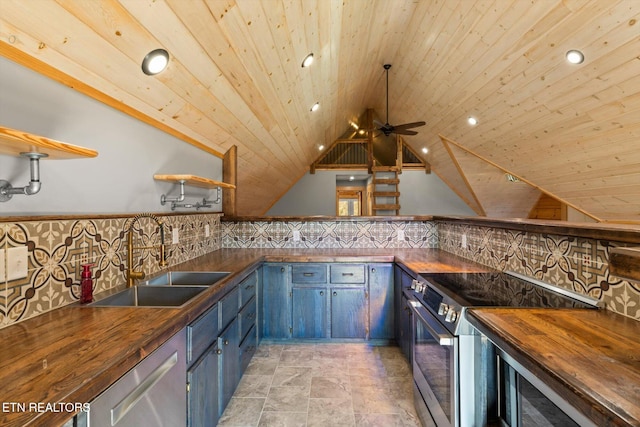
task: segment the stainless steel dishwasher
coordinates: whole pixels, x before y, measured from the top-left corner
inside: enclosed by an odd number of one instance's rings
[[[89,419],[89,427],[127,427],[160,426],[173,427],[186,425],[186,332],[182,330],[148,356],[113,384],[90,404]]]

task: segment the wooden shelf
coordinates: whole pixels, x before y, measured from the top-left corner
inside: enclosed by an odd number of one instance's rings
[[[90,149],[65,143],[40,136],[0,126],[0,154],[5,154],[18,156],[23,152],[36,152],[49,155],[45,159],[71,159],[96,157],[98,152]]]
[[[206,178],[188,174],[174,174],[170,175],[162,174],[155,174],[154,177],[155,180],[173,182],[177,182],[184,181],[186,185],[188,185],[203,188],[214,188],[218,187],[230,189],[234,189],[237,187],[234,185],[222,182],[216,181]]]

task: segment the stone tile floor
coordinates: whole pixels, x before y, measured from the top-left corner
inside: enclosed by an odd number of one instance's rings
[[[311,427],[366,426],[421,426],[413,405],[412,379],[410,367],[398,347],[378,347],[357,343],[342,344],[328,343],[315,343],[311,344],[260,345],[223,415],[218,425],[222,427],[257,426],[307,426]]]

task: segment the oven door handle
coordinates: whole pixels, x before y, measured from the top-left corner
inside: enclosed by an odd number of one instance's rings
[[[445,346],[453,346],[455,343],[455,336],[452,335],[437,322],[427,311],[420,302],[414,300],[409,302],[414,312],[420,319],[423,323],[423,327],[437,340],[440,345]]]

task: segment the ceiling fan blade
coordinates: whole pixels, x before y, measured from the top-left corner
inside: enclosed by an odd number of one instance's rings
[[[416,127],[424,126],[427,123],[423,121],[418,121],[420,122],[415,122],[403,124],[395,126],[394,127],[395,130],[401,130],[408,129]]]
[[[374,125],[378,128],[384,127],[386,125],[382,123],[377,120],[374,119],[373,121]]]
[[[393,133],[403,135],[417,135],[418,133],[418,132],[410,130],[401,130],[403,129],[398,130],[397,127],[393,130]]]

